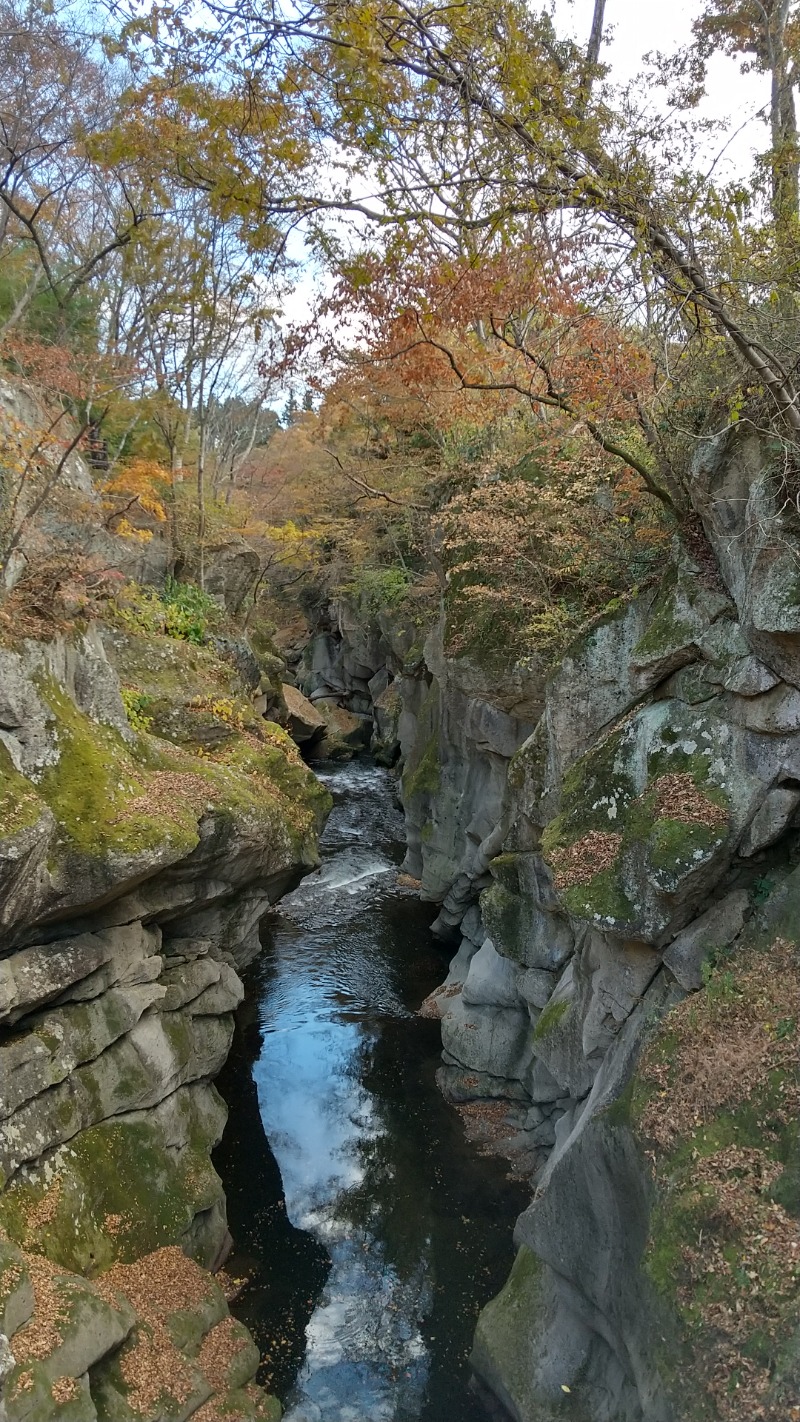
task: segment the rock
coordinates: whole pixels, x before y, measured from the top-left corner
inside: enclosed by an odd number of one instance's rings
[[[737,890],[727,896],[695,920],[675,938],[664,954],[664,962],[682,988],[687,991],[698,991],[703,985],[702,969],[715,953],[729,946],[742,930],[749,907],[749,897],[745,890]]]
[[[732,723],[750,730],[776,736],[792,735],[800,729],[800,689],[780,683],[763,694],[741,697],[730,694],[726,699],[724,705],[725,714]]]
[[[510,1284],[480,1317],[471,1365],[522,1422],[561,1415],[565,1385],[584,1415],[596,1422],[666,1422],[670,1415],[650,1344],[651,1322],[639,1266],[647,1240],[647,1189],[637,1150],[623,1112],[614,1111],[635,1066],[638,1053],[673,1000],[663,974],[657,978],[633,1012],[604,1063],[585,1105],[563,1118],[568,1130],[557,1129],[557,1144],[539,1180],[534,1201],[518,1222],[515,1239],[521,1250]]]
[[[693,500],[702,520],[727,586],[736,603],[748,649],[776,675],[800,687],[800,603],[796,593],[799,544],[792,518],[770,463],[772,457],[757,433],[743,427],[735,427],[698,445],[691,476]]]
[[[567,918],[561,911],[548,869],[541,856],[506,854],[495,859],[490,868],[496,882],[482,894],[481,910],[486,927],[498,951],[522,967],[554,972],[566,962],[574,949],[574,934]]]
[[[532,1049],[530,1019],[525,1009],[474,1008],[466,1004],[459,995],[448,1000],[442,1016],[442,1039],[444,1050],[452,1062],[467,1069],[485,1072],[487,1061],[492,1063],[493,1075],[524,1082],[532,1063]]]
[[[210,1083],[226,1059],[242,987],[231,960],[256,952],[258,924],[266,905],[316,860],[315,838],[328,802],[285,733],[274,725],[258,737],[259,719],[246,699],[249,670],[242,659],[221,660],[217,651],[108,629],[107,633],[8,654],[4,689],[6,746],[0,749],[0,792],[4,812],[0,848],[0,1035],[0,1320],[17,1362],[5,1390],[7,1422],[32,1422],[58,1414],[74,1422],[138,1415],[146,1422],[188,1416],[211,1398],[244,1417],[277,1416],[273,1403],[249,1385],[259,1357],[242,1327],[230,1321],[231,1356],[215,1383],[197,1366],[204,1336],[227,1317],[223,1296],[199,1266],[193,1279],[214,1304],[170,1312],[170,1330],[183,1329],[190,1346],[173,1354],[175,1376],[185,1370],[188,1389],[176,1411],[154,1396],[131,1412],[124,1366],[151,1325],[139,1295],[120,1292],[116,1272],[166,1252],[210,1269],[230,1246],[222,1187],[209,1159],[224,1124],[226,1109]],[[192,758],[151,733],[143,743],[125,718],[114,661],[132,685],[140,678],[163,705],[191,715],[193,699],[216,684],[218,719],[226,723],[226,755],[219,760]],[[52,1338],[27,1352],[28,1329],[51,1328]]]
[[[319,633],[305,648],[297,674],[299,689],[312,701],[345,691],[344,673],[342,669],[340,643],[331,633]]]
[[[779,839],[792,821],[800,801],[800,791],[780,786],[769,792],[744,834],[739,846],[739,854],[743,857],[748,857],[774,843]]]
[[[563,1086],[551,1074],[541,1056],[536,1054],[534,1064],[527,1084],[531,1102],[542,1105],[556,1102],[563,1095]]]
[[[619,615],[607,616],[569,647],[549,684],[543,729],[547,738],[550,777],[554,779],[564,774],[574,760],[584,753],[599,730],[640,699],[641,691],[636,682],[631,659],[633,649],[645,634],[651,618],[654,595],[650,593],[632,602]]]
[[[0,1019],[14,1023],[23,1015],[57,997],[65,995],[74,984],[93,978],[100,969],[112,964],[102,984],[105,988],[122,977],[131,963],[151,957],[160,944],[160,934],[156,928],[146,928],[138,922],[116,930],[82,935],[52,944],[33,946],[0,963]]]
[[[323,738],[312,743],[314,759],[348,760],[369,746],[372,730],[372,717],[349,711],[327,698],[322,698],[315,703],[325,720],[325,730]]]
[[[371,746],[372,753],[379,764],[390,766],[395,764],[401,752],[399,725],[401,710],[400,694],[392,682],[375,699],[373,705],[374,731]]]
[[[546,856],[562,877],[560,897],[573,918],[586,919],[621,938],[642,940],[657,947],[668,941],[697,911],[731,864],[739,837],[763,799],[782,762],[781,750],[728,721],[714,703],[691,707],[671,699],[640,708],[573,767],[562,794],[561,811],[545,831]],[[588,858],[584,868],[560,868],[584,852]],[[599,864],[593,873],[590,860]]]
[[[497,953],[490,939],[486,939],[483,945],[472,957],[462,991],[463,1001],[470,1006],[481,1006],[514,1008],[520,1006],[520,995],[517,985],[517,971],[511,962]]]
[[[207,549],[205,555],[206,562],[204,580],[205,589],[210,595],[220,597],[226,610],[234,615],[240,612],[258,577],[260,566],[259,554],[241,538]]]
[[[298,745],[312,744],[321,739],[325,733],[327,724],[325,718],[315,706],[296,688],[284,682],[283,694],[287,710],[289,732]]]
[[[540,969],[530,968],[521,973],[517,981],[518,993],[531,1005],[540,1009],[545,1007],[553,992],[556,982],[556,973]]]
[[[771,690],[779,684],[779,678],[754,656],[748,654],[737,659],[726,673],[723,682],[725,689],[740,696],[758,696]]]
[[[369,694],[373,705],[377,703],[383,694],[388,690],[390,683],[390,677],[389,672],[386,666],[382,666],[368,681]]]
[[[650,689],[685,664],[697,659],[703,642],[712,659],[716,659],[709,633],[713,623],[731,608],[727,597],[704,586],[697,576],[697,568],[683,556],[666,572],[657,600],[649,611],[646,630],[627,656],[623,655],[622,664],[629,667],[641,691]]]

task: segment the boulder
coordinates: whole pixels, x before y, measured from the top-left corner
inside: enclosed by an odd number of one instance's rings
[[[319,710],[295,687],[285,683],[282,688],[288,716],[288,730],[294,741],[299,745],[309,745],[321,739],[326,731],[327,722]]]
[[[793,820],[800,802],[800,791],[793,788],[778,786],[767,795],[744,834],[739,846],[739,854],[743,857],[749,857],[779,840]]]
[[[749,896],[745,890],[737,890],[728,895],[696,919],[675,938],[664,954],[664,962],[684,991],[698,991],[703,984],[703,967],[713,961],[715,954],[728,947],[742,930],[749,907]]]
[[[258,553],[241,538],[207,549],[205,555],[205,570],[204,583],[205,589],[210,595],[219,597],[227,611],[234,615],[238,614],[255,585],[260,569],[260,559]]]

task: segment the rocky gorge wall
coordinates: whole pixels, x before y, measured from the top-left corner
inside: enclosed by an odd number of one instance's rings
[[[407,850],[403,871],[420,882],[421,897],[442,906],[433,931],[451,938],[489,877],[488,866],[502,844],[507,829],[508,769],[511,758],[531,733],[543,709],[543,680],[536,672],[515,668],[505,672],[444,654],[444,621],[437,596],[420,608],[370,610],[354,599],[341,598],[328,612],[327,626],[309,641],[297,670],[297,685],[325,717],[342,710],[351,720],[352,746],[369,744],[379,761],[399,768],[398,790],[405,814]]]
[[[280,1416],[280,1406],[253,1383],[260,1356],[247,1331],[230,1317],[223,1290],[211,1275],[229,1249],[224,1194],[209,1156],[223,1129],[227,1109],[212,1084],[228,1053],[242,987],[238,971],[258,951],[258,921],[271,903],[317,863],[316,841],[330,801],[283,730],[260,716],[271,674],[247,648],[200,646],[144,631],[124,604],[117,617],[68,636],[0,648],[0,1153],[0,1415],[4,1422],[59,1416],[70,1422]]]
[[[388,608],[370,621],[345,603],[306,651],[298,681],[307,694],[374,717],[377,753],[399,761],[408,840],[406,869],[441,908],[437,929],[459,937],[449,977],[424,1008],[442,1019],[444,1093],[461,1105],[494,1107],[495,1143],[534,1184],[534,1198],[517,1225],[518,1259],[507,1287],[480,1317],[473,1358],[476,1375],[518,1422],[570,1416],[585,1422],[692,1422],[696,1419],[784,1419],[800,1406],[798,1107],[800,775],[800,534],[780,475],[756,437],[735,431],[701,447],[691,476],[696,517],[660,582],[599,621],[570,646],[546,681],[533,661],[513,679],[443,655],[441,618],[421,628]]]

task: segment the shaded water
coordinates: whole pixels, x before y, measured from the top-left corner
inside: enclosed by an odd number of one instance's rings
[[[469,1390],[466,1362],[478,1309],[501,1287],[511,1265],[513,1220],[528,1201],[524,1187],[508,1182],[501,1163],[479,1157],[466,1143],[458,1116],[440,1097],[434,1079],[440,1048],[438,1026],[414,1015],[419,1003],[444,975],[447,957],[428,932],[432,911],[395,884],[404,828],[387,772],[361,761],[323,773],[336,802],[322,842],[323,863],[263,926],[264,954],[251,970],[233,1052],[219,1087],[231,1106],[229,1126],[215,1161],[227,1188],[231,1226],[241,1254],[231,1262],[251,1279],[234,1309],[254,1332],[266,1358],[263,1380],[285,1400],[287,1422],[475,1422],[486,1415]]]

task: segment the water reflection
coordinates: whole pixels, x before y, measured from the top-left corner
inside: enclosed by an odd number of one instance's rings
[[[417,1004],[443,974],[443,955],[427,933],[432,912],[395,886],[395,871],[402,854],[402,821],[385,771],[356,763],[326,776],[337,802],[323,840],[324,866],[287,899],[265,929],[266,954],[256,969],[261,1045],[252,1069],[262,1123],[281,1173],[288,1223],[325,1249],[330,1269],[306,1315],[304,1360],[285,1390],[286,1422],[465,1422],[484,1415],[467,1391],[466,1355],[477,1309],[495,1291],[510,1263],[512,1220],[525,1202],[519,1187],[507,1184],[497,1163],[476,1159],[464,1143],[457,1117],[436,1093],[433,1077],[438,1056],[437,1028],[413,1015]],[[240,1179],[240,1199],[229,1201],[235,1216],[247,1187]],[[242,1315],[253,1324],[253,1300]]]

